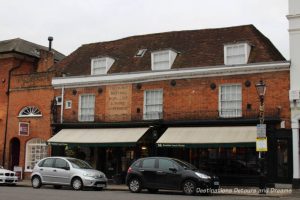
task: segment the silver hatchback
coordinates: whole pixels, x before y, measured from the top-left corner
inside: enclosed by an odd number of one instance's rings
[[[100,171],[93,169],[87,162],[75,158],[63,157],[48,157],[39,161],[35,166],[31,175],[32,188],[39,188],[43,185],[54,185],[55,188],[59,188],[62,186],[71,186],[75,190],[80,190],[84,187],[93,187],[101,190],[107,186],[107,179],[104,173]]]

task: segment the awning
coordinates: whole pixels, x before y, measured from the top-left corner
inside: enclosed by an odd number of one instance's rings
[[[49,143],[52,145],[73,145],[94,146],[131,146],[135,144],[146,132],[150,128],[106,128],[104,129],[63,129],[47,141]]]
[[[158,147],[217,147],[224,146],[222,147],[243,146],[255,146],[256,138],[256,126],[245,126],[241,127],[178,127],[168,128],[165,133],[161,136],[157,142]]]

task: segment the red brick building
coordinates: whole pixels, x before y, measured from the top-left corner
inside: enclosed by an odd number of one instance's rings
[[[39,159],[50,154],[45,141],[52,135],[52,131],[50,127],[50,120],[51,102],[54,97],[54,92],[51,85],[51,81],[55,74],[47,70],[54,64],[65,56],[54,50],[48,51],[48,48],[18,38],[0,42],[0,76],[1,80],[0,97],[0,147],[1,164],[11,169],[15,166],[21,166],[25,172]]]
[[[290,111],[288,94],[289,88],[289,64],[269,40],[252,25],[241,26],[225,28],[172,32],[135,36],[113,41],[88,44],[82,46],[56,65],[56,69],[65,76],[54,78],[52,82],[57,97],[61,100],[55,111],[57,121],[51,125],[57,133],[48,142],[53,145],[53,155],[74,155],[90,161],[97,169],[101,169],[111,178],[125,175],[128,167],[133,160],[140,157],[157,155],[174,157],[186,160],[198,167],[215,173],[220,176],[223,183],[256,184],[258,180],[259,169],[256,148],[256,126],[259,122],[259,100],[255,85],[262,80],[267,86],[264,118],[267,125],[268,151],[264,156],[267,175],[269,183],[282,182],[290,182],[292,170],[291,163],[291,148]]]

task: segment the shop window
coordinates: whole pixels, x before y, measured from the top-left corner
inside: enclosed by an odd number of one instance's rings
[[[144,94],[144,119],[147,120],[162,119],[163,109],[163,90],[146,90]]]
[[[19,116],[17,117],[41,117],[42,115],[41,111],[36,107],[34,106],[26,106],[28,107],[24,107],[19,113]]]
[[[83,94],[85,95],[80,95],[79,110],[79,121],[94,121],[94,117],[95,103],[95,95],[87,94]]]
[[[26,150],[25,167],[25,171],[29,172],[32,171],[32,170],[37,162],[42,159],[48,156],[48,149],[45,141],[39,138],[35,138],[30,140],[26,143]]]
[[[241,117],[242,115],[242,89],[240,84],[234,84],[230,85],[221,85],[220,87],[219,100],[219,116],[222,117],[226,118],[237,117]]]

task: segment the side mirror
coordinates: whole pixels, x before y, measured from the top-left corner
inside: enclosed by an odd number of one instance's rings
[[[171,168],[169,168],[169,170],[175,173],[176,171],[177,173],[177,169],[173,167]]]

